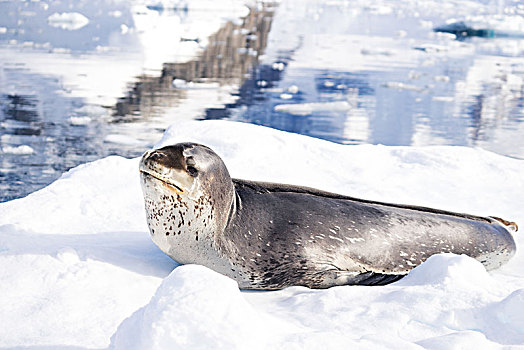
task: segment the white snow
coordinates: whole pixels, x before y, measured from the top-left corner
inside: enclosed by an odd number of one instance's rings
[[[489,273],[477,261],[465,256],[446,255],[434,256],[398,283],[380,287],[346,286],[320,290],[294,287],[272,292],[240,292],[233,281],[203,267],[177,266],[151,243],[146,225],[137,167],[138,160],[113,156],[75,168],[47,187],[24,198],[0,204],[0,296],[0,347],[30,346],[132,349],[203,349],[207,348],[240,349],[313,349],[321,347],[328,349],[437,349],[475,346],[482,349],[524,346],[524,254],[520,252],[504,267]],[[502,156],[479,149],[460,147],[392,147],[365,145],[349,146],[247,124],[222,121],[192,121],[176,124],[167,131],[158,146],[185,141],[199,142],[209,146],[222,156],[233,177],[298,184],[369,199],[428,206],[481,215],[495,215],[522,223],[524,161]],[[519,231],[515,236],[518,248],[524,243]]]
[[[202,266],[188,265],[176,269],[164,279],[149,303],[144,307],[138,310],[121,324],[112,338],[112,349],[166,349],[182,347],[188,349],[205,349],[211,346],[215,349],[230,349],[240,347],[252,349],[267,349],[269,339],[266,334],[277,329],[272,317],[256,310],[243,296],[235,282]]]
[[[148,233],[138,175],[138,160],[112,156],[72,169],[51,185],[22,199],[0,204],[0,348],[19,348],[210,349],[460,349],[524,349],[524,239],[519,231],[515,235],[519,252],[506,266],[488,273],[479,262],[465,256],[441,255],[432,257],[399,282],[383,287],[344,286],[315,291],[300,286],[272,292],[240,292],[233,281],[201,266],[178,266],[153,244]],[[187,98],[167,111],[165,118],[140,122],[161,129],[174,122],[157,146],[190,140],[206,144],[222,156],[233,177],[296,184],[373,200],[420,205],[474,214],[499,216],[524,225],[524,160],[505,157],[478,148],[458,147],[389,147],[378,145],[348,146],[246,124],[221,121],[180,122],[202,114],[206,107],[233,102],[230,93],[236,87],[189,83],[177,79],[173,83]],[[284,99],[290,100],[305,87],[292,80],[294,71],[304,69],[359,71],[433,66],[448,56],[473,54],[472,45],[453,41],[453,35],[437,33],[424,37],[415,36],[439,23],[432,20],[448,17],[474,19],[468,13],[486,13],[484,3],[462,0],[441,1],[427,0],[378,1],[370,5],[368,0],[334,1],[287,0],[277,9],[264,58],[275,70],[284,71],[280,87]],[[146,70],[158,70],[165,61],[183,62],[198,53],[206,43],[206,38],[228,20],[246,13],[245,1],[188,1],[165,0],[146,3],[163,7],[161,12],[146,7],[143,1],[132,2],[133,27],[119,26],[118,33],[136,36],[137,51],[98,51],[69,56],[71,50],[37,42],[33,47],[0,48],[0,59],[33,72],[54,76],[64,85],[64,94],[83,97],[94,104],[112,105],[125,89],[125,82]],[[510,68],[521,65],[522,41],[504,42],[502,50],[515,58],[476,59],[464,81],[457,83],[455,96],[434,96],[432,100],[449,103],[480,93],[480,87],[500,75],[497,90],[505,100],[521,92],[523,82]],[[276,105],[274,109],[300,115],[323,111],[349,111],[348,130],[361,134],[371,133],[356,103],[344,101]],[[154,136],[137,132],[143,124],[129,123],[121,134],[108,134],[104,141],[146,147]],[[73,31],[90,23],[80,12],[50,15],[48,24]],[[391,89],[425,91],[422,73],[415,72],[404,80],[384,82]],[[522,16],[479,17],[494,25],[507,25],[500,30],[522,30]],[[382,28],[373,17],[417,18],[417,26]],[[501,149],[508,151],[523,130],[500,130],[496,137]],[[486,100],[482,119],[499,119],[499,100]],[[323,15],[327,3],[340,6],[346,21],[334,21]],[[71,125],[84,125],[104,112],[80,113],[68,119]],[[174,7],[195,9],[196,17],[183,18],[171,11]],[[29,154],[28,146],[2,148],[2,153]],[[431,84],[446,84],[450,79],[443,73],[431,76]],[[359,18],[372,19],[368,27],[351,30]],[[292,52],[292,59],[285,64],[278,60],[283,52]],[[422,128],[413,138],[414,145],[427,136]],[[499,43],[485,42],[486,52]],[[325,80],[324,87],[335,87],[335,81]],[[184,41],[180,38],[198,38],[200,42]],[[120,19],[123,13],[115,11],[110,15]],[[37,47],[53,52],[43,56]],[[0,35],[13,29],[0,28]]]

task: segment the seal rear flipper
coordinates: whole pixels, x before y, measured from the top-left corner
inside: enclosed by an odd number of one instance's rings
[[[518,225],[514,222],[503,219],[499,217],[491,216],[488,217],[491,219],[493,219],[494,222],[498,224],[500,224],[512,232],[517,232],[518,230]]]

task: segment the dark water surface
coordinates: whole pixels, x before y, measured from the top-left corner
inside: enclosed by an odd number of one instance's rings
[[[347,144],[369,143],[391,145],[458,145],[480,147],[524,160],[524,142],[521,136],[524,131],[524,65],[520,51],[512,56],[496,48],[486,53],[486,39],[497,44],[499,39],[462,38],[471,50],[468,54],[436,53],[438,46],[418,45],[432,30],[413,17],[406,19],[380,14],[352,18],[349,24],[339,5],[322,5],[316,30],[322,31],[345,24],[348,32],[361,35],[394,37],[399,28],[412,27],[414,63],[361,69],[333,69],[314,66],[293,68],[295,49],[281,50],[269,58],[260,56],[273,45],[269,40],[275,14],[275,6],[265,5],[252,8],[247,16],[224,21],[207,40],[193,35],[188,30],[174,39],[185,45],[201,45],[201,53],[195,58],[178,57],[171,63],[167,61],[156,70],[143,67],[148,47],[138,45],[141,37],[156,29],[150,23],[179,23],[181,29],[206,22],[209,15],[204,10],[170,9],[155,6],[132,8],[120,2],[99,1],[91,2],[31,2],[5,1],[0,3],[0,175],[0,201],[22,197],[48,184],[74,166],[112,154],[135,158],[158,141],[166,127],[186,117],[172,112],[183,107],[204,103],[193,98],[195,91],[237,85],[226,103],[205,106],[192,119],[224,119],[242,121]],[[65,29],[49,24],[49,16],[56,12],[79,12],[89,19],[89,23],[77,29]],[[119,62],[135,62],[133,73],[116,74]],[[115,96],[105,92],[109,82],[121,84],[123,92]],[[390,54],[379,47],[367,54],[370,60]],[[500,39],[512,41],[509,45],[522,46],[522,39]],[[285,109],[287,104],[300,105],[302,109]],[[89,80],[96,73],[101,75],[100,82]],[[432,59],[432,65],[421,64]],[[492,68],[494,74],[483,74]]]

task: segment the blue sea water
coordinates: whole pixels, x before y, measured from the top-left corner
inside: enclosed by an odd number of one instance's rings
[[[238,83],[234,103],[208,107],[194,119],[225,119],[251,123],[346,144],[425,145],[454,145],[480,147],[508,156],[524,158],[524,142],[519,136],[524,129],[524,69],[521,38],[462,38],[472,50],[469,54],[459,56],[444,52],[439,54],[437,64],[354,69],[349,63],[347,69],[308,68],[288,69],[292,64],[294,51],[283,52],[270,63],[257,59],[267,48],[274,8],[260,7],[251,10],[251,22],[237,18],[225,24],[203,50],[204,54],[185,63],[164,62],[163,70],[129,77],[120,84],[127,86],[114,104],[93,103],[85,96],[70,93],[63,80],[51,71],[34,67],[34,56],[50,62],[65,55],[73,61],[78,58],[100,64],[95,58],[102,55],[117,61],[141,54],[136,37],[140,31],[136,22],[137,9],[124,2],[98,1],[20,1],[8,0],[0,3],[0,201],[22,197],[48,184],[74,166],[112,154],[133,157],[140,155],[162,136],[163,128],[151,125],[150,120],[166,119],[176,124],[177,118],[169,115],[169,108],[180,103],[188,96],[172,82],[176,79],[225,84]],[[414,17],[402,18],[394,14],[378,14],[355,18],[348,24],[339,4],[332,2],[322,6],[317,30],[321,33],[331,27],[345,25],[352,34],[395,38],[400,27],[410,27],[414,42],[432,33],[432,28],[420,25],[422,19]],[[89,19],[89,23],[81,28],[70,30],[51,25],[48,18],[52,13],[77,12]],[[189,21],[196,15],[185,8],[165,8],[159,5],[148,5],[142,15],[163,16],[179,22]],[[346,102],[349,109],[320,108],[304,114],[275,109],[279,104],[328,104]],[[135,143],[124,137],[130,130],[137,134],[148,134],[148,141]],[[419,46],[414,44],[411,50],[418,52],[436,50],[435,46]],[[502,49],[505,40],[516,49],[510,54]],[[201,45],[200,41],[191,37],[179,39]],[[501,11],[498,1],[493,7],[494,14]],[[507,8],[519,10],[518,4],[510,3]],[[494,74],[481,74],[487,69],[494,69]],[[446,20],[441,13],[433,21]],[[375,55],[389,54],[378,49]],[[103,48],[110,48],[113,54],[107,54]],[[222,45],[224,50],[212,51]]]

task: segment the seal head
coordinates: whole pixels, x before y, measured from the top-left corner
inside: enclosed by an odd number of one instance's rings
[[[223,259],[218,258],[219,252],[217,246],[218,233],[224,232],[234,201],[234,186],[226,167],[222,160],[209,147],[191,143],[182,143],[146,152],[140,162],[141,183],[145,199],[147,219],[153,241],[167,254],[180,263],[197,263],[216,269],[223,267]]]

